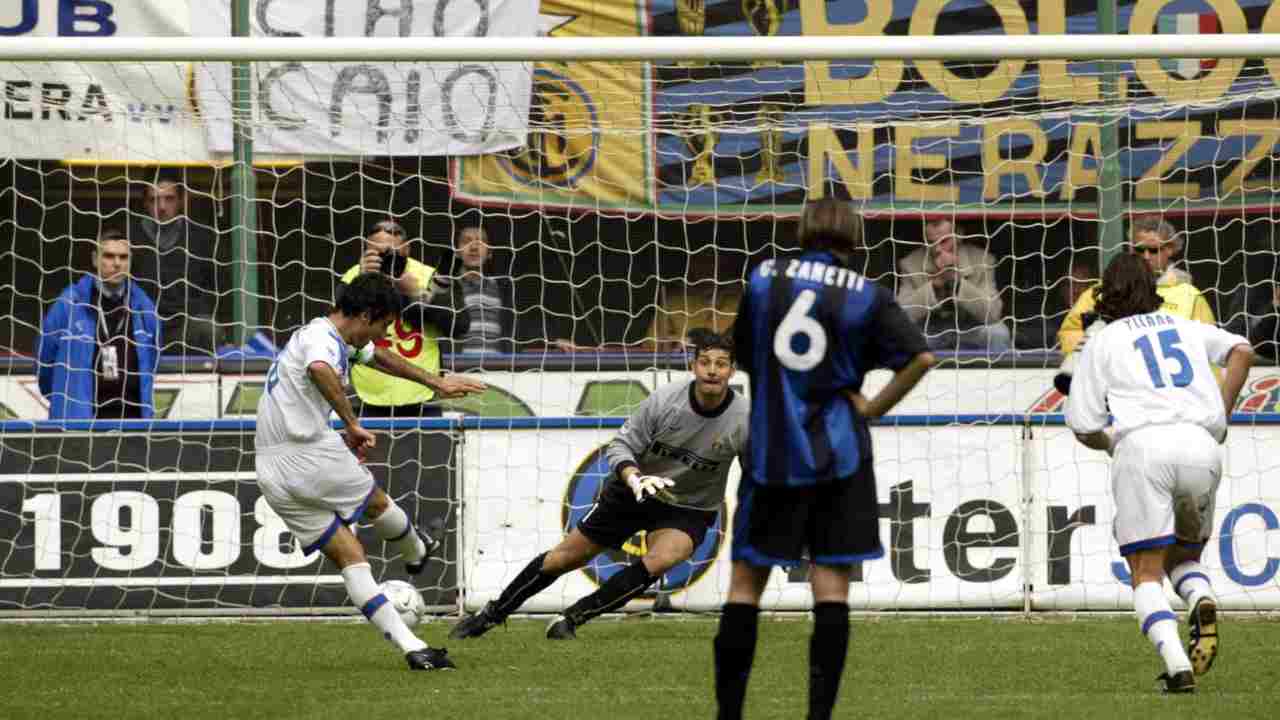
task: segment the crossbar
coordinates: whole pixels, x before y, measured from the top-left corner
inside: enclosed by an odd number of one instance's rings
[[[534,37],[441,38],[433,37],[393,38],[316,37],[292,38],[172,37],[137,37],[77,38],[31,37],[5,38],[0,45],[0,61],[65,61],[88,62],[151,61],[331,61],[336,60],[466,62],[607,60],[622,61],[866,60],[881,59],[934,60],[1065,59],[1114,60],[1169,58],[1235,58],[1280,57],[1280,34],[1128,35],[965,35],[893,37],[642,37],[556,38]]]

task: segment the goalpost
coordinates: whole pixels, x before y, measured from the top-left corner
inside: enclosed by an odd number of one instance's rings
[[[441,518],[447,549],[417,583],[436,609],[477,608],[586,512],[608,474],[600,449],[648,392],[686,376],[663,328],[722,324],[749,264],[794,249],[794,218],[806,199],[833,195],[859,206],[869,221],[859,271],[894,288],[918,275],[901,263],[924,246],[925,220],[945,220],[996,283],[1005,344],[958,352],[873,431],[886,558],[857,569],[850,605],[871,610],[1035,611],[1127,608],[1130,594],[1111,534],[1107,458],[1078,446],[1061,421],[1062,399],[1052,387],[1058,328],[1072,297],[1127,240],[1132,218],[1158,215],[1172,224],[1189,272],[1222,323],[1252,323],[1276,308],[1255,299],[1272,288],[1280,152],[1280,35],[770,36],[771,21],[746,19],[761,37],[217,38],[213,37],[7,38],[0,45],[0,229],[0,352],[11,354],[0,388],[0,540],[0,615],[350,613],[337,571],[302,553],[258,494],[252,470],[253,412],[271,350],[330,303],[339,275],[356,263],[369,225],[394,216],[414,239],[411,255],[458,276],[454,237],[462,227],[483,226],[495,250],[485,272],[509,282],[514,309],[502,354],[447,353],[446,369],[481,373],[494,390],[475,403],[445,403],[453,419],[369,424],[380,433],[374,475],[422,523]],[[186,236],[212,238],[190,256],[216,267],[210,319],[235,352],[161,360],[155,420],[102,425],[46,423],[34,355],[50,300],[91,267],[93,240],[103,228],[142,223],[141,195],[158,185],[157,166],[173,166],[185,190]],[[1269,480],[1280,460],[1280,369],[1260,366],[1250,378],[1226,447],[1226,468],[1206,560],[1225,609],[1280,608],[1280,493]],[[724,601],[729,537],[716,531],[634,609],[714,610]],[[559,611],[645,548],[642,535],[531,600],[529,611]],[[771,609],[804,609],[809,601],[803,571],[775,572],[764,600]],[[379,579],[402,577],[401,564],[363,529]],[[690,321],[668,311],[688,297],[714,305]],[[254,162],[255,195],[227,180]],[[1280,31],[1280,10],[1268,8],[1260,27]],[[673,11],[670,21],[696,28],[697,16]],[[925,329],[948,343],[946,326]]]

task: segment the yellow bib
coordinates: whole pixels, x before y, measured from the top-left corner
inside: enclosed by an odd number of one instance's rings
[[[352,383],[362,402],[382,406],[402,406],[430,401],[434,396],[434,391],[413,381],[393,377],[371,367],[356,365],[351,370]],[[422,332],[414,331],[402,318],[389,328],[386,338],[375,340],[375,345],[388,348],[408,362],[434,374],[439,374],[440,368],[439,331],[431,325],[425,326]],[[436,269],[409,258],[405,272],[416,278],[420,286],[426,288]],[[360,266],[356,264],[341,277],[342,283],[348,283],[360,273]]]

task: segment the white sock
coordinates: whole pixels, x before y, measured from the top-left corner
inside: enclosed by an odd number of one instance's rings
[[[397,645],[402,652],[409,652],[423,649],[428,646],[406,626],[394,607],[380,591],[379,587],[373,577],[369,563],[357,563],[343,568],[341,572],[349,595],[357,608],[382,632],[384,637]]]
[[[379,538],[390,544],[399,551],[404,562],[411,563],[420,561],[427,553],[426,546],[416,532],[406,513],[388,496],[388,508],[372,523]]]
[[[1191,669],[1191,664],[1182,647],[1178,631],[1177,618],[1173,613],[1166,597],[1161,583],[1153,582],[1140,583],[1134,592],[1134,608],[1143,632],[1161,656],[1167,671],[1170,675]]]
[[[1207,597],[1217,601],[1204,566],[1199,561],[1188,561],[1180,564],[1172,570],[1169,577],[1175,591],[1187,604],[1189,608],[1194,606],[1201,598]]]

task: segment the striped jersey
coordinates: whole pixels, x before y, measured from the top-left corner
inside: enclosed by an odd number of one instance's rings
[[[503,296],[498,281],[476,273],[468,273],[458,280],[465,310],[470,316],[469,329],[461,344],[463,353],[502,352],[503,329],[501,319],[504,308]]]
[[[829,252],[809,250],[801,255],[767,260],[752,271],[737,316],[734,333],[738,362],[751,378],[750,440],[743,475],[759,485],[810,486],[853,476],[871,457],[870,435],[864,420],[857,416],[841,390],[860,392],[866,373],[878,367],[899,370],[927,348],[922,332],[910,321],[890,291],[846,267]]]
[[[674,382],[660,388],[641,403],[606,448],[606,458],[616,477],[626,466],[636,466],[642,474],[661,476],[673,480],[675,485],[656,496],[657,500],[680,507],[708,510],[717,510],[723,501],[730,464],[740,453],[746,443],[748,406],[746,400],[730,388],[719,407],[704,410],[695,401],[695,382]]]

